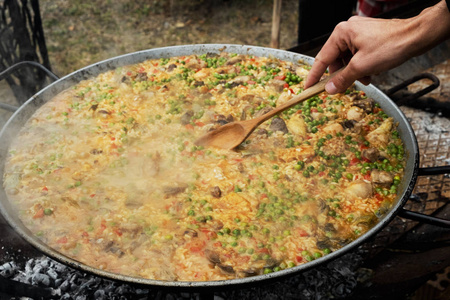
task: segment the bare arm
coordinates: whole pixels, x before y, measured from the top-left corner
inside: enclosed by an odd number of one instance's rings
[[[394,19],[390,20],[360,17],[353,17],[348,20],[337,25],[329,38],[317,56],[305,83],[305,89],[319,80],[328,67],[331,73],[346,65],[342,72],[330,81],[326,87],[327,92],[333,94],[345,91],[356,79],[365,84],[370,84],[370,76],[389,70],[401,64],[407,60],[423,53],[450,37],[450,13],[444,0],[434,6],[426,9],[417,16],[409,19]]]

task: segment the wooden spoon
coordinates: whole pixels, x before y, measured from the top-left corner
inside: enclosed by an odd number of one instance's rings
[[[228,123],[214,130],[209,132],[198,139],[195,143],[197,145],[207,147],[214,147],[224,149],[233,149],[240,145],[260,124],[283,111],[324,91],[325,91],[325,84],[341,70],[339,70],[326,78],[305,90],[299,94],[292,97],[291,100],[261,116],[253,119]]]

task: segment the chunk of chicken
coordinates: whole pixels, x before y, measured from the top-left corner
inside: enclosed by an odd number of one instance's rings
[[[394,178],[393,175],[385,171],[374,169],[371,173],[371,179],[373,183],[379,184],[385,186],[390,186],[393,182]]]
[[[332,123],[323,128],[323,131],[328,134],[332,134],[341,133],[345,130],[344,129],[342,125],[338,123]]]
[[[367,134],[366,138],[372,145],[377,146],[386,147],[389,141],[389,137],[392,129],[393,127],[393,119],[391,118],[387,118],[379,127],[368,134]]]
[[[307,132],[307,126],[303,119],[298,114],[294,114],[287,122],[286,124],[290,132],[296,135],[303,136],[305,136]]]
[[[347,119],[350,120],[360,121],[361,120],[364,118],[365,114],[364,110],[359,107],[355,106],[352,106],[347,112]]]
[[[314,156],[315,154],[314,149],[312,146],[306,145],[302,145],[301,147],[295,148],[290,148],[280,149],[277,154],[278,158],[285,162],[294,161],[298,161],[300,160],[306,162],[310,161]]]
[[[367,198],[371,196],[372,196],[373,191],[372,190],[372,184],[368,182],[362,180],[358,180],[353,182],[347,187],[346,192],[350,195],[362,198]]]

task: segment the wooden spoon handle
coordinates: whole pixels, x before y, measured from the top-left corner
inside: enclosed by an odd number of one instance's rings
[[[258,125],[276,115],[280,112],[314,96],[324,91],[325,91],[325,86],[328,82],[328,81],[339,73],[340,73],[342,69],[338,70],[331,75],[313,85],[299,94],[294,96],[287,102],[275,108],[269,112],[259,117],[252,120],[258,124]]]

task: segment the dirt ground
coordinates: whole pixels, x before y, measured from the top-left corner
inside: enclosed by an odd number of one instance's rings
[[[84,0],[41,0],[40,5],[45,37],[52,67],[55,72],[61,76],[101,60],[123,54],[145,49],[184,44],[219,43],[242,44],[270,47],[273,1],[268,0],[152,0],[117,1],[107,0],[88,1]],[[283,0],[282,5],[280,48],[285,49],[295,46],[297,42],[298,12],[298,0]]]

